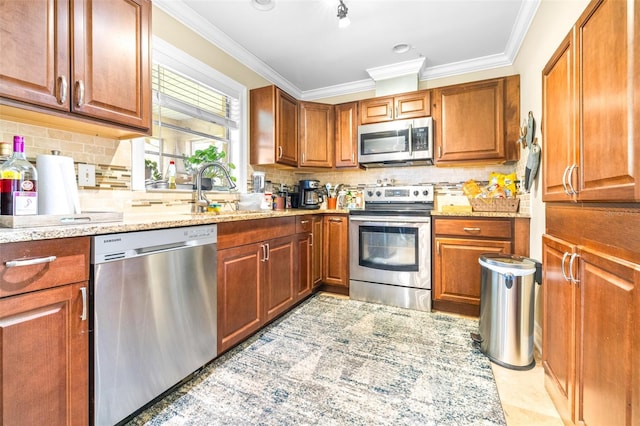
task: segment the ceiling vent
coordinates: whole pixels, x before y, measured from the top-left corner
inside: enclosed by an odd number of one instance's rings
[[[376,92],[376,97],[390,95],[418,90],[419,75],[425,63],[426,57],[420,57],[415,59],[384,66],[376,67],[365,70],[375,82]]]

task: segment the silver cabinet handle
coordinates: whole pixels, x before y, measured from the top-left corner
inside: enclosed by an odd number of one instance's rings
[[[68,89],[67,80],[65,76],[59,76],[57,79],[57,99],[58,103],[62,105],[66,102]]]
[[[467,232],[481,232],[481,228],[479,227],[464,227],[463,230]]]
[[[578,167],[577,164],[572,164],[570,168],[569,169],[567,176],[567,182],[569,189],[570,195],[577,195],[578,193],[574,188],[572,184],[572,180],[573,172]]]
[[[572,282],[576,284],[580,283],[580,280],[575,277],[573,273],[573,268],[574,262],[577,258],[581,257],[576,253],[574,253],[573,255],[572,253],[569,263],[569,277]]]
[[[76,87],[76,105],[77,107],[81,107],[83,105],[84,101],[84,84],[82,80],[78,80],[75,85]]]
[[[283,154],[283,150],[282,146],[279,146],[278,149],[279,155],[278,153],[278,158],[282,158]]]
[[[312,247],[314,244],[314,237],[313,233],[311,233],[309,234],[310,238],[310,246]]]
[[[309,220],[301,220],[300,223],[303,224],[309,223]]]
[[[342,219],[338,218],[331,218],[330,217],[329,222],[333,222],[338,223],[342,222]]]
[[[571,194],[568,189],[567,184],[567,174],[570,166],[567,166],[564,171],[563,175],[562,180],[563,189],[566,195],[571,196]]]
[[[306,162],[305,161],[305,153],[302,153],[302,163]]]
[[[261,262],[266,262],[266,248],[265,244],[261,244],[262,256]]]
[[[436,244],[436,253],[439,257],[440,253],[440,241],[437,241]]]
[[[82,321],[86,321],[87,319],[87,287],[83,287],[79,290],[81,291],[82,303],[83,304],[81,316],[80,317]]]
[[[438,157],[441,158],[442,156],[442,149],[441,145],[439,146],[438,147]]]
[[[266,251],[266,256],[265,261],[268,261],[270,256],[270,247],[268,243],[265,243]]]
[[[13,260],[5,262],[5,265],[7,268],[36,265],[39,264],[50,263],[56,260],[56,256],[46,256],[48,257],[34,258],[22,260]]]
[[[355,153],[352,152],[352,163],[355,163]]]
[[[561,271],[564,279],[570,283],[572,283],[571,282],[568,275],[566,274],[565,270],[565,266],[566,258],[570,256],[570,253],[566,252],[563,255],[561,263]]]

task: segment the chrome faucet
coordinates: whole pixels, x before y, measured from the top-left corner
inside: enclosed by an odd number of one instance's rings
[[[196,177],[196,198],[193,209],[194,213],[202,213],[206,211],[209,204],[209,201],[204,194],[202,190],[202,178],[205,170],[214,167],[221,170],[227,180],[229,190],[235,189],[236,187],[227,169],[219,162],[210,162],[202,165],[198,170]]]

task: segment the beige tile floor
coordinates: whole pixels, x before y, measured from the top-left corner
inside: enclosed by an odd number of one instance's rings
[[[538,359],[535,368],[525,371],[519,371],[505,368],[492,363],[492,367],[507,424],[507,426],[562,426],[563,423],[544,387],[544,371],[541,363]]]

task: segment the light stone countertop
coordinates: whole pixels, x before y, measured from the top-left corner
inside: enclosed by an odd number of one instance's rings
[[[26,228],[0,228],[0,243],[4,243],[97,235],[147,230],[210,224],[224,222],[305,215],[312,214],[348,214],[349,210],[299,209],[278,210],[225,212],[220,214],[210,213],[193,214],[189,213],[164,213],[160,212],[146,213],[124,213],[122,221],[87,224],[75,224]]]

